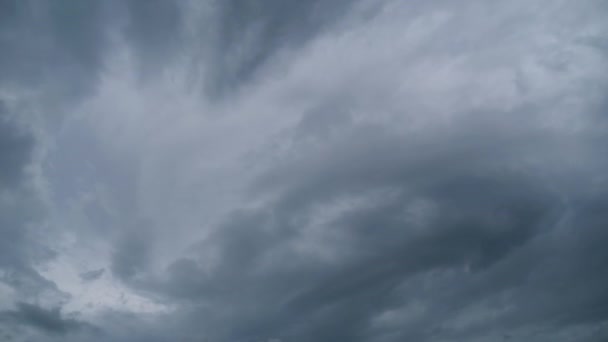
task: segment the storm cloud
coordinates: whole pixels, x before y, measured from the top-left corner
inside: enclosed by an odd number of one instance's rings
[[[0,1],[0,339],[11,341],[282,341],[458,341],[605,342],[608,335],[608,159],[605,152],[608,141],[608,6],[601,0],[544,0],[533,2],[350,0],[326,1],[259,0],[251,1]]]

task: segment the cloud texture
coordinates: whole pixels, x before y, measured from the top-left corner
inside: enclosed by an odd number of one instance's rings
[[[0,0],[0,341],[218,341],[354,341],[510,341],[605,342],[608,335],[608,159],[605,152],[608,145],[608,6],[601,0],[428,1],[364,0],[46,1]]]

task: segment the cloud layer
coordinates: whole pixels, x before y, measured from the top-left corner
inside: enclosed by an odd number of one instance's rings
[[[391,0],[271,1],[90,1],[80,3],[0,0],[0,61],[0,339],[11,341],[381,341],[574,341],[605,342],[608,335],[608,278],[603,271],[608,263],[608,159],[603,155],[608,142],[608,52],[606,6],[601,0],[563,1],[456,2],[439,0],[417,3]]]

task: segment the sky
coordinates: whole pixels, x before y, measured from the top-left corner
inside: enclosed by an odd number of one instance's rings
[[[608,3],[603,0],[426,0],[98,0],[0,0],[0,340],[19,342],[204,342],[453,342],[608,342],[608,57]]]

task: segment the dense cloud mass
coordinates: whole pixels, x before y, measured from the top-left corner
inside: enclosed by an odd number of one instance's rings
[[[0,341],[160,342],[165,341],[251,342],[363,341],[608,342],[608,43],[608,5],[604,0],[422,1],[382,0],[132,0],[76,1],[0,0]]]

